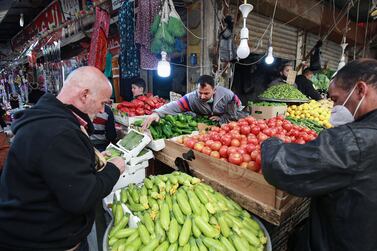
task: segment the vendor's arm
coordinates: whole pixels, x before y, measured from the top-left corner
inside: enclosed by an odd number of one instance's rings
[[[144,121],[143,128],[144,129],[148,128],[151,124],[154,121],[158,121],[160,117],[164,117],[166,115],[174,115],[185,112],[190,112],[191,110],[190,106],[189,105],[188,96],[186,95],[176,101],[171,102],[162,106],[154,111],[152,115],[148,116],[148,118]]]
[[[94,208],[97,203],[111,192],[120,175],[120,171],[115,164],[108,162],[104,169],[97,173],[91,159],[93,155],[92,150],[87,144],[85,139],[85,135],[78,131],[68,131],[57,135],[40,160],[39,170],[42,175],[61,206],[65,210],[77,214],[82,214]]]
[[[239,113],[239,111],[242,105],[240,100],[239,99],[236,94],[234,94],[229,97],[227,102],[224,108],[225,109],[223,114],[220,117],[219,122],[222,124],[237,120],[240,118]]]
[[[345,126],[340,128],[326,130],[321,133],[316,140],[303,145],[297,144],[286,144],[276,138],[272,138],[265,141],[262,145],[262,171],[265,178],[268,182],[276,187],[294,195],[301,196],[315,196],[325,194],[347,186],[352,180],[354,174],[360,171],[358,165],[360,157],[360,151],[357,140],[350,128]]]

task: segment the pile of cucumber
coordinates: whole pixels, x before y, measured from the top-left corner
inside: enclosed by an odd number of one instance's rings
[[[110,250],[121,251],[142,250],[171,251],[175,250],[192,251],[216,250],[223,251],[245,251],[250,250],[263,251],[267,240],[263,231],[255,220],[234,201],[217,192],[211,187],[203,183],[198,179],[181,172],[174,172],[170,174],[154,176],[145,179],[144,184],[140,187],[132,184],[122,189],[119,200],[115,199],[112,206],[112,210],[114,218],[114,224],[109,233],[108,240]],[[133,214],[140,218],[137,228],[128,227],[129,214],[124,214],[122,204],[126,204]]]

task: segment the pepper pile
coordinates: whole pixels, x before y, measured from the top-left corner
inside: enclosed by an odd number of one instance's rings
[[[159,139],[176,137],[181,135],[190,134],[194,131],[198,130],[198,123],[204,123],[210,125],[214,125],[214,122],[210,120],[207,116],[202,116],[194,117],[190,115],[186,114],[180,114],[176,115],[167,115],[163,118],[161,118],[158,122],[154,122],[149,128],[152,136],[154,140]]]
[[[163,99],[158,97],[151,96],[153,95],[149,93],[148,94],[144,96],[144,95],[138,97],[132,101],[131,102],[125,101],[117,105],[117,110],[121,111],[119,112],[127,113],[129,117],[145,115],[149,115],[152,114],[153,110],[154,110],[160,107],[166,103],[167,102]]]
[[[202,183],[199,179],[180,172],[173,172],[172,174],[153,176],[144,180],[144,184],[140,188],[132,184],[126,188],[122,189],[120,195],[120,201],[114,200],[112,207],[114,218],[114,225],[109,234],[109,239],[108,243],[112,250],[206,250],[231,251],[245,251],[250,250],[263,251],[267,240],[265,235],[259,224],[252,218],[250,214],[231,199],[217,192],[211,187]],[[122,203],[127,205],[133,214],[141,219],[136,228],[127,227],[130,215],[123,212]]]
[[[273,86],[269,88],[259,96],[262,98],[276,99],[289,100],[308,100],[308,98],[296,88],[293,85],[289,84],[285,84],[281,83],[283,84],[278,84]]]

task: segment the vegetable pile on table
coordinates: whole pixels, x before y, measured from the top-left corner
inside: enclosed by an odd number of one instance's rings
[[[259,225],[250,215],[231,199],[217,192],[211,187],[203,183],[198,179],[178,171],[171,174],[155,176],[144,179],[144,183],[140,188],[132,184],[121,190],[120,201],[114,201],[112,208],[114,219],[114,224],[108,236],[108,244],[112,250],[154,250],[158,251],[165,250],[195,250],[246,251],[250,250],[263,251],[267,240],[263,231]],[[123,214],[122,203],[126,204],[133,214],[141,219],[136,228],[131,228],[127,226],[130,214]]]
[[[121,112],[126,113],[131,117],[135,116],[148,115],[152,114],[153,110],[154,110],[160,107],[166,103],[167,102],[163,99],[158,97],[155,97],[150,94],[149,94],[145,96],[140,96],[130,102],[126,101],[124,101],[117,105],[117,110]]]
[[[301,100],[305,101],[309,99],[308,98],[296,88],[292,85],[290,84],[283,83],[272,86],[269,88],[258,97],[263,98],[274,99],[287,100]]]
[[[182,135],[190,134],[194,131],[198,131],[198,123],[203,123],[209,125],[213,125],[216,123],[212,121],[206,116],[200,116],[194,117],[188,114],[179,114],[177,115],[167,115],[159,120],[158,122],[154,122],[149,128],[152,136],[154,140],[174,137]],[[139,122],[135,122],[137,126]]]
[[[286,103],[278,102],[268,102],[265,101],[261,102],[249,102],[248,105],[251,106],[265,106],[269,107],[276,106],[284,106],[288,105]]]
[[[288,107],[287,111],[286,116],[292,118],[293,120],[304,119],[313,121],[326,128],[331,128],[330,120],[331,110],[330,103],[327,101],[323,101],[319,102],[314,100],[312,100],[308,103],[306,103],[298,106],[294,105]]]
[[[260,154],[261,143],[269,137],[277,137],[287,143],[293,143],[304,144],[315,139],[318,136],[316,132],[307,128],[298,126],[293,124],[289,121],[280,116],[275,117],[268,120],[257,120],[250,116],[235,122],[231,122],[220,127],[211,127],[210,131],[204,134],[186,137],[183,140],[183,145],[212,157],[220,159],[242,167],[247,168],[256,172],[260,172],[261,162],[261,152]]]

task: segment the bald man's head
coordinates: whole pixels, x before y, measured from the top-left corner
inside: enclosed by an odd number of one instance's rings
[[[63,87],[57,97],[62,103],[74,105],[77,108],[91,117],[94,117],[98,112],[103,112],[104,108],[104,104],[108,102],[112,92],[112,88],[110,83],[104,74],[96,68],[91,66],[85,66],[77,69],[70,74],[69,75],[64,83]]]

